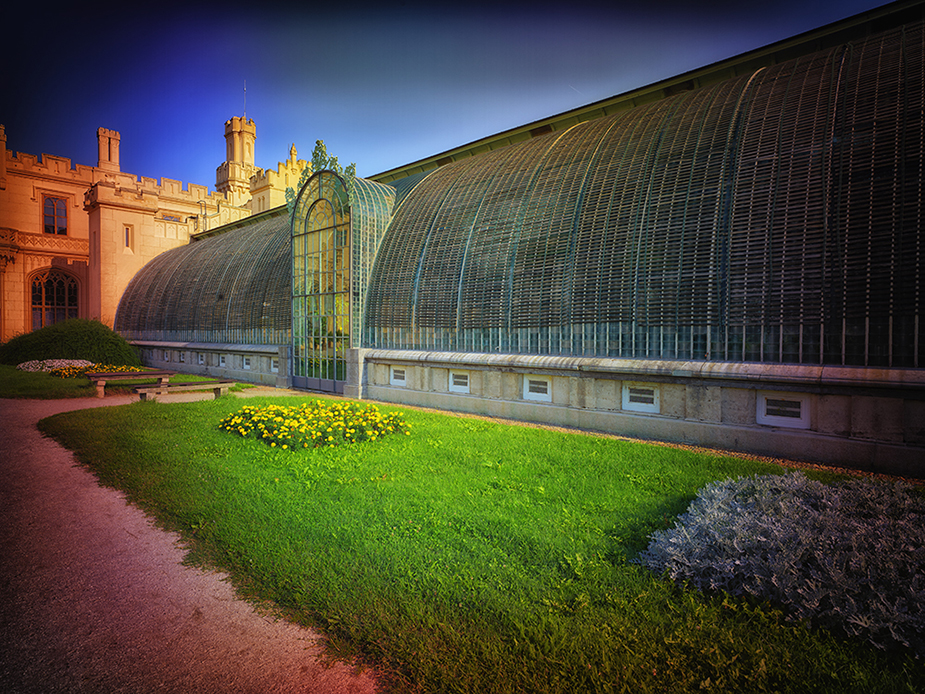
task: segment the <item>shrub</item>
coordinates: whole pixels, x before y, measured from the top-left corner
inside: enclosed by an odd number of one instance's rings
[[[140,366],[139,357],[125,339],[98,321],[83,319],[70,319],[15,337],[0,347],[0,363],[14,365],[36,360],[63,359],[79,359],[103,364]]]
[[[263,407],[247,406],[223,419],[219,424],[220,428],[243,437],[253,436],[273,447],[294,450],[319,447],[329,447],[365,441],[374,441],[390,434],[410,434],[410,425],[403,420],[400,413],[381,414],[377,406],[338,402],[330,403],[316,400],[297,406],[270,405]]]
[[[848,635],[861,637],[884,649],[900,644],[919,654],[925,652],[925,500],[910,484],[855,480],[829,485],[807,479],[801,472],[782,476],[770,475],[715,482],[704,488],[671,530],[654,532],[648,547],[636,560],[650,569],[702,589],[752,596],[781,606],[788,618],[820,625]]]

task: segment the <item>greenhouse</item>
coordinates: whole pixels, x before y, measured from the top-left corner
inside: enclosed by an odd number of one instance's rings
[[[285,364],[277,382],[306,389],[560,423],[650,437],[824,458],[847,454],[870,466],[884,458],[920,459],[925,445],[925,236],[922,217],[925,156],[925,26],[921,4],[912,3],[803,36],[568,114],[499,135],[364,181],[321,170],[306,180],[291,213],[280,209],[236,223],[159,257],[134,279],[121,303],[115,328],[141,345],[218,343],[268,347]]]

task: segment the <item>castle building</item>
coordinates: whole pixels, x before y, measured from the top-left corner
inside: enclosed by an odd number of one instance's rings
[[[256,127],[253,121],[235,117],[225,123],[226,159],[216,170],[216,193],[205,186],[162,178],[160,182],[121,171],[120,161],[121,134],[101,127],[97,132],[98,158],[96,166],[73,165],[69,159],[50,155],[37,156],[7,151],[7,134],[0,124],[0,340],[5,341],[16,335],[72,317],[94,318],[112,327],[119,301],[130,280],[152,259],[167,250],[188,244],[191,236],[249,216],[255,208],[283,204],[288,180],[295,182],[307,162],[298,158],[293,145],[288,162],[280,163],[276,171],[264,171],[254,165]]]

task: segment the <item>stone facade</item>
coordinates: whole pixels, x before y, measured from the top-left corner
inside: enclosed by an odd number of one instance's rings
[[[253,209],[252,194],[263,208],[285,204],[285,186],[294,184],[306,162],[298,159],[293,145],[289,160],[267,173],[253,165],[256,128],[253,121],[235,117],[224,124],[228,158],[217,170],[215,193],[206,186],[163,178],[159,181],[120,171],[121,134],[101,127],[97,132],[99,158],[96,166],[75,165],[66,157],[8,152],[5,128],[0,127],[0,342],[68,316],[96,319],[112,327],[120,298],[132,277],[149,261],[166,250],[189,243],[190,236],[248,217]],[[43,294],[50,280],[65,287],[65,306],[57,306]],[[36,307],[35,290],[42,296]]]
[[[680,443],[920,477],[925,447],[925,372],[919,369],[902,370],[837,367],[573,358],[353,349],[349,352],[346,396],[605,432],[636,438]]]
[[[260,213],[286,204],[285,193],[286,188],[290,187],[295,188],[298,184],[303,169],[310,166],[310,162],[298,158],[296,148],[294,144],[290,148],[290,156],[287,161],[279,163],[276,170],[268,169],[258,171],[250,180],[251,207],[254,214]]]

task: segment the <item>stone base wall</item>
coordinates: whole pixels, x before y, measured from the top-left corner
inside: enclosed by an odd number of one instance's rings
[[[652,361],[417,352],[350,349],[346,396],[587,429],[645,439],[676,442],[911,476],[925,476],[925,369],[902,370],[705,362],[656,362]]]
[[[143,364],[160,369],[283,388],[289,387],[288,345],[252,345],[174,342],[132,341],[133,345],[140,351]]]

